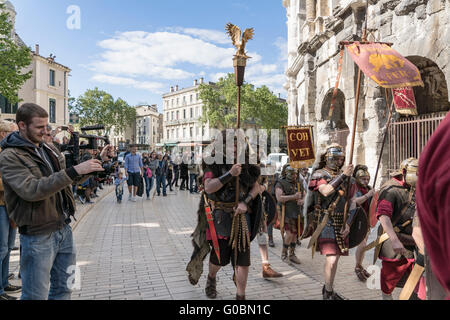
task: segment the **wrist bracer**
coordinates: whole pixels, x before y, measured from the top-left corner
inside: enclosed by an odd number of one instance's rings
[[[333,188],[335,190],[337,190],[339,186],[343,183],[346,177],[344,174],[342,174],[340,175],[334,179],[329,183]]]
[[[233,178],[233,177],[229,171],[223,175],[217,179],[219,179],[219,181],[223,184],[221,185],[225,185],[230,182]]]

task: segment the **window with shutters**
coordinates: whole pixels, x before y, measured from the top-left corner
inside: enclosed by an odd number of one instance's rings
[[[54,99],[49,99],[49,122],[52,123],[56,123],[56,100]]]
[[[55,71],[50,69],[49,74],[49,85],[51,86],[55,86]]]
[[[11,104],[5,97],[0,94],[0,113],[7,114],[14,114],[17,112],[18,104],[12,105]]]

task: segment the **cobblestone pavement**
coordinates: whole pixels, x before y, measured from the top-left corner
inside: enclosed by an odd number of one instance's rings
[[[127,201],[127,192],[124,196],[125,201],[121,204],[116,203],[114,192],[109,193],[90,210],[78,224],[74,230],[74,234],[77,251],[77,263],[81,271],[81,284],[79,290],[75,290],[72,296],[73,300],[206,300],[204,289],[208,267],[206,258],[204,264],[204,272],[197,286],[193,286],[189,283],[185,269],[193,250],[190,236],[194,229],[197,221],[196,212],[200,195],[193,195],[185,191],[174,191],[166,197],[156,197],[152,200],[138,198],[137,202]],[[271,280],[262,279],[261,258],[256,240],[251,245],[251,265],[248,280],[246,295],[248,300],[322,300],[321,290],[323,285],[323,257],[317,254],[311,259],[311,251],[306,249],[307,239],[297,251],[297,255],[302,261],[301,265],[293,265],[280,261],[281,237],[278,230],[274,230],[275,248],[269,248],[269,260],[274,269],[284,274],[282,278]],[[368,289],[366,284],[359,281],[354,273],[354,256],[341,257],[335,282],[335,290],[347,299],[368,300],[380,299],[381,291]],[[234,299],[236,291],[232,278],[233,271],[230,265],[220,270],[217,278],[218,300]],[[371,265],[372,253],[368,253],[364,265]],[[393,296],[398,296],[400,290],[396,289]],[[17,264],[18,256],[13,256],[14,263]]]

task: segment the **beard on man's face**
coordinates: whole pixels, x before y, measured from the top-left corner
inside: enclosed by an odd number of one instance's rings
[[[31,128],[31,126],[27,126],[26,128],[26,132],[25,133],[30,141],[34,143],[40,143],[44,141],[45,133],[44,133],[40,130]]]

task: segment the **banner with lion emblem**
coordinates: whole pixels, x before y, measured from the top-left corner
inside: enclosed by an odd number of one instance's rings
[[[379,43],[371,43],[363,44],[356,42],[345,46],[354,61],[368,78],[370,78],[383,88],[397,88],[419,86],[424,86],[419,70],[416,66],[388,45]]]

